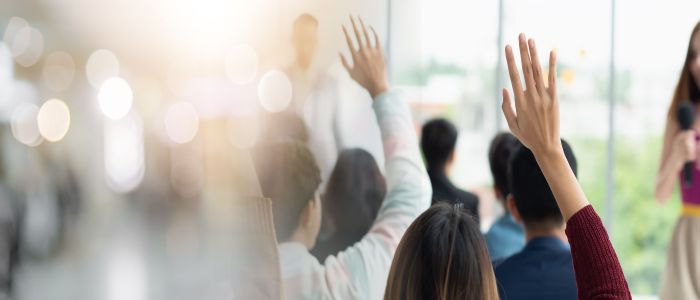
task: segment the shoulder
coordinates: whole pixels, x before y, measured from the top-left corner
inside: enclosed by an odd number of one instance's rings
[[[492,263],[494,270],[495,277],[499,280],[502,280],[507,277],[514,276],[519,273],[521,257],[523,255],[522,251],[517,253],[510,256],[496,259]]]

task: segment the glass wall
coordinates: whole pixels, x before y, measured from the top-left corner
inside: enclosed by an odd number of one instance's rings
[[[517,44],[517,36],[521,31],[536,39],[541,52],[553,49],[557,50],[562,134],[572,145],[578,158],[578,176],[586,193],[608,227],[634,294],[656,295],[666,257],[666,250],[679,210],[678,196],[666,205],[657,204],[653,195],[654,180],[657,168],[666,113],[687,49],[690,32],[697,21],[700,3],[679,0],[666,2],[621,0],[614,2],[603,0],[585,1],[505,0],[499,1],[411,0],[407,6],[394,1],[390,11],[392,76],[394,81],[409,93],[417,123],[421,124],[431,117],[447,117],[460,128],[457,161],[452,177],[461,187],[478,192],[482,201],[483,229],[489,228],[488,222],[501,213],[490,192],[491,180],[486,158],[488,142],[498,130],[507,129],[500,112],[500,87],[511,88],[504,62],[499,60],[504,44]],[[611,107],[614,113],[610,124]]]

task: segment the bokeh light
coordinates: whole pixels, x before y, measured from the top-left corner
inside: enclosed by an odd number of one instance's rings
[[[75,62],[71,55],[62,51],[58,51],[52,53],[46,57],[42,74],[43,74],[43,78],[47,86],[52,90],[56,92],[62,91],[69,87],[73,80],[75,73]]]
[[[44,103],[39,110],[37,117],[38,130],[42,137],[51,142],[56,142],[61,140],[67,133],[70,127],[71,118],[70,117],[70,111],[67,105],[62,101],[58,99],[51,99]]]
[[[44,49],[44,38],[42,33],[37,29],[29,26],[25,26],[18,30],[15,34],[11,44],[11,50],[17,63],[25,67],[29,67],[35,64],[40,59]]]
[[[105,116],[114,120],[122,118],[130,111],[133,103],[133,92],[128,82],[120,77],[114,77],[113,78],[107,79],[100,88],[98,97],[100,109]]]
[[[143,122],[140,116],[135,112],[131,112],[125,117],[119,120],[114,120],[106,119],[104,125],[104,158],[107,183],[110,189],[118,193],[127,193],[138,187],[143,180],[145,172],[143,126]]]
[[[278,70],[272,70],[263,75],[259,82],[258,93],[261,105],[268,111],[274,113],[283,111],[288,107],[292,99],[293,94],[291,81],[289,79],[284,73]]]
[[[38,146],[43,140],[43,139],[39,132],[37,118],[39,111],[39,107],[30,103],[23,103],[16,107],[12,114],[11,121],[11,129],[13,137],[19,142],[28,146]]]
[[[86,75],[89,83],[95,88],[100,88],[106,80],[118,76],[120,68],[119,62],[115,54],[108,50],[104,49],[100,49],[91,54],[86,64]]]
[[[228,136],[230,143],[240,149],[248,149],[253,147],[257,142],[260,132],[260,125],[259,118],[255,115],[250,115],[246,116],[237,116],[229,118],[227,126]]]
[[[257,74],[259,59],[254,49],[250,46],[246,44],[233,46],[225,58],[226,74],[233,83],[242,85],[252,82]]]
[[[29,23],[24,19],[16,16],[10,18],[5,28],[5,31],[3,36],[3,40],[11,46],[12,45],[17,34],[20,30],[24,28],[29,26]]]
[[[181,144],[190,142],[196,135],[199,128],[199,116],[193,105],[187,102],[177,102],[169,107],[164,118],[166,133],[170,140],[175,143]]]

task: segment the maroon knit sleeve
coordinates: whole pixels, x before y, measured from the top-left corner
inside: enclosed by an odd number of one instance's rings
[[[630,291],[619,261],[610,241],[607,233],[599,217],[590,204],[571,217],[567,223],[566,233],[570,243],[575,273],[579,299],[583,300],[594,299],[631,299]]]

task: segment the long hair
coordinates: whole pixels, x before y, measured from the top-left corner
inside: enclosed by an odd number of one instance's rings
[[[359,241],[370,229],[375,220],[387,192],[386,181],[372,155],[363,149],[354,148],[343,150],[339,155],[338,159],[329,179],[323,199],[324,219],[324,228],[331,236],[329,240],[320,240],[313,252],[322,261],[327,255],[333,255]]]
[[[697,81],[690,71],[690,65],[697,54],[693,53],[692,45],[693,39],[700,30],[700,22],[698,22],[694,28],[691,34],[688,48],[685,60],[678,83],[676,87],[668,113],[669,118],[674,117],[681,102],[689,100],[694,103],[700,102],[700,90],[697,84]]]
[[[413,222],[404,235],[395,254],[390,271],[384,299],[393,300],[411,300],[424,299],[447,300],[456,299],[479,300],[497,300],[499,296],[490,257],[478,226],[471,216],[460,207],[442,203],[433,206],[422,214]]]

